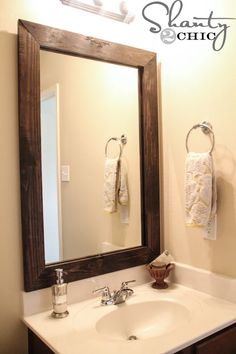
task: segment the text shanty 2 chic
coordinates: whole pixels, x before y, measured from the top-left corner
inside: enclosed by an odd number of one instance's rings
[[[150,32],[155,33],[160,33],[161,40],[166,44],[170,44],[177,40],[181,41],[186,40],[193,40],[197,41],[208,40],[212,41],[212,49],[219,52],[224,46],[226,42],[229,25],[225,22],[232,20],[236,20],[234,17],[214,17],[214,13],[212,10],[207,17],[199,17],[193,16],[191,21],[183,19],[179,19],[183,9],[183,1],[179,0],[175,0],[170,7],[162,1],[154,1],[147,4],[142,11],[143,18],[150,23],[154,25],[154,27],[150,27]],[[166,26],[161,26],[164,18],[166,21]],[[157,13],[159,18],[156,18]]]

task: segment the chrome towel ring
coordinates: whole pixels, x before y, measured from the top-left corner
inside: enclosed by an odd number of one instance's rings
[[[204,122],[194,125],[189,131],[186,137],[185,145],[186,147],[187,152],[189,152],[188,143],[189,136],[193,129],[201,128],[202,132],[205,134],[212,134],[212,146],[210,150],[209,149],[209,153],[212,153],[213,150],[215,145],[215,138],[214,133],[212,129],[212,125],[208,122],[205,122],[204,120]]]
[[[115,141],[117,141],[119,145],[119,155],[116,157],[119,159],[121,158],[123,147],[127,142],[127,138],[123,133],[120,138],[116,137],[113,137],[109,138],[105,146],[105,155],[106,159],[108,157],[107,153],[107,149],[109,144],[112,140]]]

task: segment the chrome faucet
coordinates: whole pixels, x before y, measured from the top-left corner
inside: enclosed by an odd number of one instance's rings
[[[127,284],[134,282],[135,282],[135,280],[132,280],[128,281],[122,282],[120,289],[116,291],[116,290],[111,293],[109,287],[107,286],[94,290],[93,293],[102,292],[101,304],[104,305],[116,305],[124,302],[135,292],[127,286],[129,285]]]

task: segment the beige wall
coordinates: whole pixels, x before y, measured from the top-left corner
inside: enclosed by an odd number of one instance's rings
[[[170,52],[162,52],[162,106],[164,186],[164,233],[165,247],[169,249],[177,261],[231,276],[236,276],[236,268],[234,263],[236,246],[236,142],[235,136],[236,128],[236,92],[235,88],[236,78],[235,53],[236,31],[236,21],[231,21],[225,46],[221,52],[214,52],[208,43],[180,45],[171,58]],[[214,153],[214,158],[217,181],[218,199],[218,229],[216,241],[203,240],[202,231],[197,228],[186,228],[184,221],[184,164],[186,155],[185,146],[185,138],[188,131],[193,125],[205,120],[212,123],[216,141]],[[214,9],[217,15],[223,17],[236,17],[236,3],[232,1],[201,1],[196,3],[196,9],[191,11],[202,14],[209,9]],[[190,135],[189,141],[191,148],[196,151],[209,149],[208,141],[201,131],[197,131]]]
[[[138,91],[138,74],[137,69],[80,58],[58,54],[46,51],[41,51],[41,88],[46,89],[58,83],[59,87],[60,155],[61,165],[70,165],[70,182],[61,182],[61,195],[63,255],[63,259],[72,259],[102,252],[102,243],[107,242],[119,247],[134,247],[141,244],[140,176],[139,155],[139,114]],[[120,209],[119,205],[117,212],[112,214],[105,213],[103,209],[103,181],[105,156],[104,151],[107,140],[111,137],[121,137],[122,133],[126,135],[128,141],[123,150],[122,157],[122,164],[127,169],[129,196],[129,223],[125,224],[120,221]],[[120,151],[118,143],[111,142],[108,147],[108,157],[118,156]]]
[[[236,277],[236,270],[234,263],[236,244],[235,230],[236,190],[235,162],[236,158],[235,120],[236,104],[236,96],[235,85],[236,81],[235,58],[236,24],[231,21],[225,48],[220,52],[213,52],[209,42],[175,43],[168,46],[161,43],[158,36],[149,32],[150,25],[141,19],[129,26],[64,7],[58,0],[28,0],[16,1],[0,0],[0,46],[1,64],[0,68],[1,116],[1,147],[0,151],[1,161],[1,228],[0,249],[1,289],[0,354],[24,354],[26,350],[26,334],[19,320],[21,315],[20,294],[22,287],[22,257],[21,252],[18,146],[17,87],[17,19],[20,18],[126,44],[156,51],[161,62],[162,98],[163,167],[164,223],[164,246],[170,250],[178,261]],[[184,145],[186,133],[193,124],[203,120],[209,120],[213,125],[216,138],[215,161],[219,192],[218,231],[217,242],[204,241],[198,230],[187,230],[184,225],[183,192],[184,162],[186,153]],[[187,17],[207,15],[213,8],[216,15],[224,17],[236,16],[236,7],[235,0],[186,0],[184,14]],[[137,7],[142,4],[143,0],[137,3]]]
[[[21,252],[20,215],[19,167],[18,150],[17,98],[17,47],[16,36],[12,34],[0,32],[0,53],[1,57],[0,74],[1,119],[0,140],[0,158],[2,166],[0,176],[0,193],[1,197],[0,212],[0,223],[1,227],[0,238],[0,280],[1,278],[0,295],[1,302],[0,309],[1,316],[0,323],[0,354],[6,354],[17,353],[18,348],[22,348],[18,353],[25,353],[26,339],[26,335],[24,327],[20,322],[21,308],[21,303],[20,290],[22,290],[23,277]]]

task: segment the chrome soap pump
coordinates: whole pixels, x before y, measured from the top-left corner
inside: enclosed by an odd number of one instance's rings
[[[59,269],[55,269],[56,274],[57,278],[56,282],[57,283],[52,286],[52,300],[53,308],[52,317],[57,318],[62,318],[67,317],[69,313],[67,309],[67,283],[64,283],[63,274],[63,269],[57,268]]]

